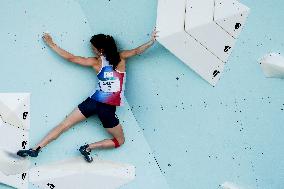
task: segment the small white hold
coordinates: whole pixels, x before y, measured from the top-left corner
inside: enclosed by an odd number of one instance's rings
[[[266,77],[281,78],[283,79],[284,77],[284,57],[277,53],[271,53],[266,55],[257,62],[259,62],[262,69]]]
[[[241,188],[230,182],[225,182],[221,185],[223,189],[241,189]]]

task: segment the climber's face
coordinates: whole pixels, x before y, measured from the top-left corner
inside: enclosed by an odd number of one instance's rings
[[[95,54],[100,55],[102,55],[103,51],[104,50],[99,50],[91,44],[91,46]]]

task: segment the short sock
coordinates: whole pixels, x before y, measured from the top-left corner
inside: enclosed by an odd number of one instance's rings
[[[39,151],[41,148],[42,147],[38,146],[35,151]]]

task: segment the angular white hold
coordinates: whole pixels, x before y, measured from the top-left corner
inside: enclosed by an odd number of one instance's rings
[[[32,168],[29,173],[30,182],[35,185],[43,189],[58,188],[79,189],[115,189],[129,182],[135,178],[135,170],[134,166],[126,164],[120,164],[102,160],[95,158],[92,163],[88,163],[81,157],[79,157],[59,162]]]
[[[266,55],[262,58],[259,61],[259,62],[264,73],[266,77],[284,78],[284,57],[277,53],[271,53],[267,55]]]
[[[244,23],[249,10],[246,6],[242,5],[236,0],[167,0],[158,0],[157,21],[157,30],[160,31],[158,41],[174,54],[198,74],[212,85],[216,85],[220,77],[220,73],[223,71],[225,62],[227,62],[235,43],[235,39],[238,35]],[[224,11],[227,7],[229,9]]]
[[[224,63],[210,52],[204,48],[201,44],[197,42],[185,32],[181,32],[166,38],[160,39],[159,42],[165,46],[171,46],[169,50],[196,72],[200,74],[203,78],[213,85],[215,85],[219,79],[221,73],[224,67]],[[198,65],[194,60],[199,60]]]
[[[20,149],[29,149],[29,133],[28,133],[30,121],[29,111],[30,103],[30,93],[0,93],[0,149],[1,147],[0,156],[0,182],[13,187],[21,189],[27,189],[28,185],[28,176],[27,171],[29,164],[29,160],[24,160],[17,157],[16,152]]]

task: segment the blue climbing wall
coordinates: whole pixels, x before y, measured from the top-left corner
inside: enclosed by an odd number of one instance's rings
[[[284,141],[282,136],[284,132],[283,124],[284,120],[284,81],[280,79],[269,79],[265,78],[257,62],[260,57],[271,51],[284,53],[284,43],[283,38],[284,26],[280,22],[284,17],[283,6],[284,2],[280,0],[266,0],[262,1],[250,0],[240,0],[252,9],[244,29],[226,66],[220,82],[214,88],[204,81],[162,46],[157,44],[141,56],[130,59],[127,66],[128,78],[126,88],[126,96],[137,121],[150,145],[157,160],[162,172],[171,188],[186,188],[197,189],[220,188],[220,184],[226,181],[231,181],[244,188],[273,189],[284,187],[284,149],[282,145]],[[117,39],[121,49],[125,49],[135,47],[148,40],[148,34],[155,25],[157,1],[142,0],[138,1],[127,0],[123,1],[102,1],[81,0],[80,3],[94,32],[107,32],[113,34]]]
[[[129,59],[127,67],[126,97],[129,104],[119,110],[119,115],[124,122],[127,140],[123,148],[113,151],[96,151],[98,156],[109,159],[137,165],[137,173],[148,171],[131,184],[125,186],[125,188],[166,188],[185,188],[198,189],[219,188],[224,181],[231,181],[246,188],[259,189],[278,189],[284,187],[284,152],[283,148],[284,98],[284,84],[282,79],[266,79],[256,60],[265,54],[272,51],[284,54],[284,43],[283,39],[284,27],[281,22],[284,18],[283,6],[284,2],[280,0],[240,0],[252,9],[246,25],[226,66],[225,71],[216,87],[211,86],[203,80],[163,47],[157,44],[140,56]],[[47,30],[52,33],[56,42],[70,52],[84,56],[92,55],[88,40],[93,33],[107,33],[115,36],[120,50],[133,48],[147,41],[155,24],[157,1],[142,0],[138,1],[128,0],[120,1],[92,0],[62,1],[30,1],[26,2],[1,0],[0,17],[1,28],[0,33],[0,50],[1,54],[0,85],[1,92],[31,92],[31,144],[35,143],[49,130],[58,123],[81,101],[93,90],[95,80],[93,70],[72,64],[62,59],[45,47],[40,38],[41,33]],[[41,164],[76,155],[75,149],[82,143],[107,137],[96,117],[79,125],[50,145],[34,163]],[[136,154],[137,147],[141,147],[140,155]],[[64,154],[57,155],[63,148]],[[77,138],[78,133],[85,138]],[[119,153],[121,159],[117,159]],[[130,157],[125,156],[130,153]]]
[[[84,56],[93,56],[90,46],[88,42],[93,33],[85,16],[78,2],[69,0],[59,1],[34,1],[25,2],[15,1],[2,1],[0,16],[1,30],[0,38],[1,42],[0,46],[2,59],[1,63],[0,86],[1,92],[31,92],[31,119],[30,142],[31,146],[35,145],[49,131],[58,124],[82,101],[90,94],[96,84],[96,73],[92,68],[80,66],[66,61],[47,48],[41,37],[43,32],[49,31],[58,45],[74,54]],[[118,108],[117,114],[124,127],[126,140],[125,144],[120,148],[113,150],[95,150],[93,154],[101,159],[108,160],[113,162],[130,164],[135,166],[135,178],[132,182],[120,188],[128,189],[137,188],[144,188],[145,183],[155,188],[168,188],[167,182],[160,171],[152,152],[146,140],[143,135],[143,131],[138,125],[127,102],[125,106]],[[97,116],[95,116],[78,124],[44,149],[36,159],[32,159],[32,166],[42,165],[66,159],[79,155],[78,148],[85,143],[90,143],[112,137],[107,134]],[[37,188],[36,186],[30,185],[30,189]],[[89,180],[91,186],[96,184]],[[0,189],[8,187],[0,185]]]

